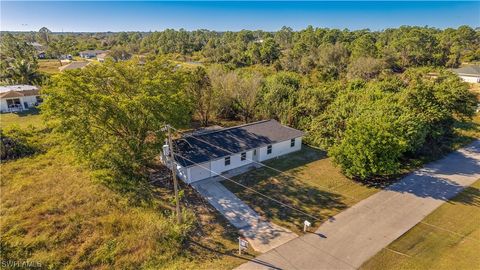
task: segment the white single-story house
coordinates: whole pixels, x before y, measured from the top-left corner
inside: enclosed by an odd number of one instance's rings
[[[225,173],[233,169],[249,165],[256,162],[260,162],[290,153],[301,150],[303,132],[283,125],[274,120],[265,120],[248,124],[198,133],[189,133],[174,141],[175,164],[177,169],[177,176],[188,184],[197,181]],[[162,156],[162,160],[167,160],[165,155],[169,154],[168,146],[164,146],[164,150]]]
[[[87,51],[83,51],[79,52],[79,56],[83,58],[87,58],[88,59],[96,57],[99,54],[101,54],[105,52],[104,50],[85,50]]]
[[[451,70],[454,72],[462,79],[466,82],[473,83],[480,83],[480,66],[476,65],[471,65],[473,66],[467,66],[460,68]]]
[[[31,85],[12,85],[8,86],[0,86],[0,112],[13,112],[22,111],[34,107],[38,105],[43,101],[40,95],[38,87]]]

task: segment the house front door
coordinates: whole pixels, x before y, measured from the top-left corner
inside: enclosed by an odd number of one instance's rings
[[[253,161],[258,162],[259,158],[258,159],[259,153],[259,149],[255,149],[253,150],[252,159]]]

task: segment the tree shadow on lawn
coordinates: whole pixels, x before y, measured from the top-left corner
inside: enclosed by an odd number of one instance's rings
[[[30,109],[18,112],[12,112],[15,114],[19,116],[19,117],[23,117],[35,115],[39,115],[40,114],[40,110],[36,108],[30,108]]]
[[[458,203],[480,207],[480,189],[470,186],[464,189],[460,194],[450,199],[448,202],[453,204]]]
[[[265,165],[270,166],[282,171],[291,171],[293,174],[301,170],[303,166],[316,161],[327,158],[327,152],[311,147],[307,145],[303,144],[301,150],[287,155],[271,159],[263,162]],[[277,174],[279,173],[267,168],[269,170],[273,173]]]
[[[299,181],[292,177],[284,175],[279,175],[268,177],[258,177],[256,170],[236,178],[235,180],[287,205],[291,206],[303,212],[297,211],[265,197],[261,196],[254,192],[229,181],[222,182],[228,189],[232,191],[262,216],[270,220],[279,220],[286,223],[295,225],[291,229],[299,231],[302,228],[304,220],[309,220],[314,227],[325,221],[333,215],[348,207],[343,201],[344,199],[342,195],[320,190],[317,188]],[[311,216],[316,217],[315,221]]]
[[[299,180],[294,177],[295,174],[302,171],[307,164],[323,159],[327,158],[326,152],[304,145],[300,151],[281,157],[272,159],[263,163],[266,165],[275,168],[276,170],[266,167],[261,167],[240,175],[232,179],[259,192],[317,218],[317,220],[313,220],[311,217],[258,194],[226,179],[221,183],[238,196],[262,216],[270,220],[279,220],[293,226],[297,231],[303,227],[303,221],[308,220],[312,222],[312,226],[316,226],[340,211],[348,207],[344,202],[344,198],[342,195],[322,190],[319,188]],[[284,174],[285,170],[289,174]]]

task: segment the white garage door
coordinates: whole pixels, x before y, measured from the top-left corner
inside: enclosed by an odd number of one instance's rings
[[[190,167],[190,182],[192,182],[208,178],[211,176],[210,167],[210,163],[208,162],[209,163],[204,163],[200,165],[203,167],[197,166]]]

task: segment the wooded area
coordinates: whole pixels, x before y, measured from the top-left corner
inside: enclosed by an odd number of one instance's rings
[[[467,26],[443,30],[432,28],[406,26],[382,31],[353,31],[310,27],[296,32],[286,26],[276,32],[252,31],[227,32],[171,30],[149,33],[132,32],[112,33],[52,33],[43,27],[40,32],[4,34],[2,38],[1,81],[16,83],[43,83],[46,96],[42,111],[56,125],[58,130],[68,135],[80,153],[98,167],[112,169],[123,175],[143,175],[148,162],[160,148],[163,137],[160,127],[166,123],[183,128],[192,120],[198,120],[205,126],[214,121],[250,121],[268,118],[278,119],[283,123],[307,132],[306,143],[326,149],[347,176],[362,179],[391,176],[400,173],[408,160],[440,155],[455,137],[454,126],[456,122],[473,116],[477,105],[476,96],[469,91],[469,86],[446,68],[459,66],[463,62],[480,61],[480,32]],[[65,54],[76,54],[83,49],[108,49],[114,52],[120,51],[135,56],[129,62],[114,58],[104,63],[52,76],[38,73],[34,47],[28,42],[40,42],[46,49],[47,56],[55,58]]]

